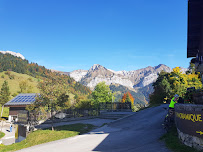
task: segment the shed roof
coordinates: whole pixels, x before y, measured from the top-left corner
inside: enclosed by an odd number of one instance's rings
[[[10,107],[8,106],[17,106],[21,105],[19,106],[26,105],[24,106],[31,104],[35,101],[35,98],[40,94],[32,93],[27,93],[25,94],[20,94],[16,96],[16,97],[9,101],[8,101],[4,106]]]
[[[201,26],[203,11],[203,0],[188,0],[188,26],[187,43],[187,57],[196,57],[197,52],[198,53],[200,41],[201,31]]]

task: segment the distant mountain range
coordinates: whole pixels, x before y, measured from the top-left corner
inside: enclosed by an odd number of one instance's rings
[[[88,89],[84,88],[83,84],[88,87],[93,91],[95,87],[99,82],[106,82],[107,85],[110,85],[110,89],[115,93],[116,97],[116,101],[119,101],[124,93],[128,91],[132,94],[135,99],[135,104],[147,104],[149,100],[149,93],[150,95],[153,91],[152,83],[155,82],[158,77],[158,75],[162,70],[166,72],[171,72],[172,70],[171,68],[165,65],[161,64],[157,66],[153,67],[149,66],[145,68],[140,69],[131,71],[115,71],[102,66],[103,65],[95,64],[88,70],[77,70],[70,72],[63,72],[54,70],[50,70],[63,74],[67,75],[71,77],[78,82],[74,89],[79,90],[83,92]],[[0,51],[1,60],[0,61],[0,71],[4,71],[9,70],[34,76],[38,75],[40,76],[44,76],[44,73],[48,72],[46,68],[39,66],[36,64],[31,64],[26,60],[22,54],[9,51]],[[188,70],[185,68],[180,69],[184,73]],[[74,80],[68,79],[72,82]],[[1,53],[5,55],[3,57]],[[16,57],[14,59],[12,55]],[[19,56],[22,60],[19,60]],[[11,63],[12,60],[12,65]]]
[[[161,71],[170,72],[172,71],[172,69],[166,65],[160,64],[159,65],[154,67],[148,66],[148,67],[137,70],[131,71],[116,71],[109,69],[106,68],[101,65],[97,64],[95,64],[88,70],[76,70],[68,73],[64,73],[62,74],[67,74],[78,82],[79,82],[84,85],[89,87],[92,91],[96,85],[100,82],[106,82],[106,84],[112,86],[116,86],[117,90],[113,90],[116,91],[123,91],[118,89],[119,88],[118,86],[120,85],[126,88],[127,90],[132,91],[136,93],[139,93],[139,98],[141,93],[145,97],[138,100],[144,101],[143,102],[147,103],[149,98],[148,96],[153,90],[152,83],[155,82],[158,77],[158,75]],[[185,71],[188,69],[182,68],[181,67],[181,71],[185,73]],[[136,98],[136,96],[133,97]]]
[[[167,72],[171,72],[172,70],[171,68],[165,65],[161,64],[157,66],[153,67],[149,66],[145,68],[137,70],[131,71],[114,71],[106,68],[101,65],[97,64],[95,64],[88,70],[77,70],[67,73],[63,73],[69,75],[77,81],[89,87],[93,90],[96,85],[100,82],[105,81],[107,85],[116,84],[122,85],[130,89],[135,89],[144,87],[151,84],[152,83],[157,80],[158,75],[162,70]],[[182,72],[184,72],[188,69],[182,68],[181,67]]]

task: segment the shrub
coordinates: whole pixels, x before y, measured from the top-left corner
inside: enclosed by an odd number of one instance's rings
[[[92,109],[93,107],[91,101],[92,100],[85,99],[87,100],[82,100],[78,102],[75,106],[76,108],[81,109]]]

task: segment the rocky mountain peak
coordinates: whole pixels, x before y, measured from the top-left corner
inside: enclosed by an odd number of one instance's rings
[[[74,78],[77,81],[89,87],[93,90],[96,85],[100,82],[104,81],[108,85],[113,84],[111,83],[122,85],[130,89],[136,89],[141,87],[141,88],[149,85],[156,81],[158,75],[162,70],[166,72],[171,72],[172,70],[171,68],[163,64],[160,64],[154,67],[148,66],[148,67],[132,71],[116,71],[109,69],[106,68],[98,64],[94,64],[88,71],[77,70],[70,73],[70,76]]]
[[[89,70],[89,71],[93,71],[101,69],[105,68],[104,67],[98,64],[94,64]]]
[[[116,71],[109,69],[106,68],[98,64],[94,64],[88,71],[86,70],[76,70],[72,72],[70,72],[70,76],[76,80],[84,85],[89,87],[92,91],[99,82],[104,82],[108,85],[115,84],[113,85],[123,86],[127,88],[132,91],[136,92],[141,89],[143,88],[147,88],[148,86],[148,89],[144,91],[145,93],[150,94],[153,89],[152,84],[157,80],[158,76],[158,75],[162,70],[166,72],[171,72],[172,70],[171,68],[163,64],[160,64],[154,67],[150,66],[141,69],[130,71]]]
[[[171,68],[163,64],[159,64],[159,65],[154,67],[156,71],[157,69],[157,72],[161,72],[162,70],[167,72],[171,72],[173,70]]]
[[[167,67],[167,66],[163,64],[159,64],[158,66],[155,66],[155,69],[157,69],[161,67]]]

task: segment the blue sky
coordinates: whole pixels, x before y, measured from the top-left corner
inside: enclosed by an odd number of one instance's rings
[[[148,66],[155,66],[159,64],[164,64],[172,68],[177,66],[188,67],[190,59],[186,58],[187,46],[187,0],[28,0],[0,0],[0,50],[18,52],[25,56],[25,58],[32,62],[35,62],[48,68],[63,71],[72,71],[78,69],[88,69],[94,64],[100,64],[110,69],[118,71],[123,70],[129,71],[147,67]]]

